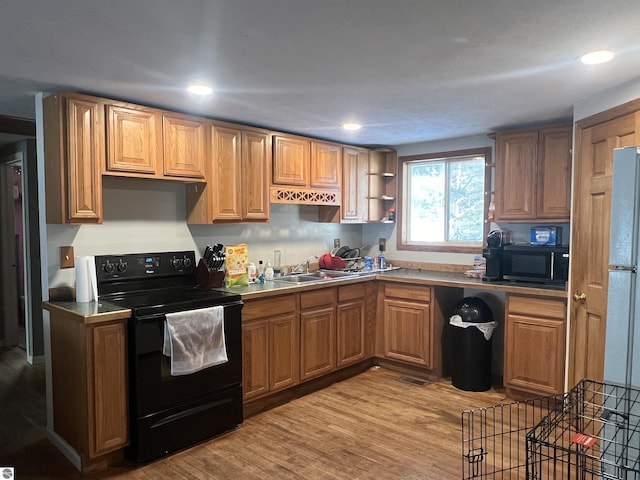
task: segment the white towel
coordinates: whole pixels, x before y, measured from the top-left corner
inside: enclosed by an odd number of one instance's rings
[[[207,308],[166,314],[164,337],[163,354],[171,357],[171,376],[184,375],[196,372],[205,368],[227,362],[228,358],[225,346],[224,323],[224,306],[218,306]]]

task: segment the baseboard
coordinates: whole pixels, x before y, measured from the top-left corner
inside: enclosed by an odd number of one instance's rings
[[[73,465],[78,471],[82,471],[82,463],[81,458],[74,448],[70,445],[61,437],[55,432],[48,428],[44,430],[48,439]]]

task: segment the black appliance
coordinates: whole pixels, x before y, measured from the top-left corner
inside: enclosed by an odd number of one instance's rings
[[[503,243],[504,239],[503,232],[498,230],[492,230],[487,237],[487,246],[483,250],[483,256],[486,260],[486,270],[484,275],[482,278],[483,281],[497,281],[502,280],[502,263]]]
[[[507,280],[542,283],[547,284],[563,284],[568,280],[569,266],[569,248],[565,246],[543,246],[521,245],[505,245],[502,251],[502,267],[503,279]]]
[[[242,349],[241,312],[243,304],[239,295],[219,291],[196,288],[196,264],[194,251],[95,256],[99,300],[131,309],[132,315],[128,323],[128,341],[130,444],[125,451],[127,458],[138,463],[147,462],[188,447],[233,428],[243,422],[242,387]],[[165,314],[218,306],[224,306],[224,335],[228,361],[188,375],[171,376],[170,357],[163,355]]]

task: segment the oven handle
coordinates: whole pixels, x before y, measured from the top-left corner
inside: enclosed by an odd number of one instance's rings
[[[165,321],[165,313],[174,313],[180,311],[184,311],[197,310],[195,309],[184,309],[182,310],[170,311],[148,315],[138,316],[134,315],[135,323],[150,322],[160,320]],[[227,303],[221,305],[225,310],[225,320],[226,316],[228,307],[238,307],[242,308],[244,302],[240,301],[235,302]],[[210,305],[210,307],[216,306],[218,305]],[[206,307],[200,307],[203,308],[208,308]]]

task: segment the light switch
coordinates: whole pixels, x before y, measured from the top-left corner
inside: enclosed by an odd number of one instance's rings
[[[73,246],[60,246],[60,269],[68,268],[72,268],[75,266],[74,261],[74,251]]]

